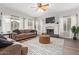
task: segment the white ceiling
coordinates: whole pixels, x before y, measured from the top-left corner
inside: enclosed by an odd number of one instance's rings
[[[47,11],[43,12],[39,12],[38,9],[34,8],[32,7],[34,7],[34,3],[4,3],[0,4],[1,5],[7,7],[11,9],[13,9],[20,12],[25,13],[33,17],[37,17],[41,16],[52,13],[64,11],[72,9],[79,7],[79,4],[77,3],[49,3],[49,7]]]

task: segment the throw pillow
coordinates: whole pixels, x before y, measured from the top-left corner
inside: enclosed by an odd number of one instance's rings
[[[4,39],[1,39],[0,37],[0,48],[6,47],[9,46],[13,44],[13,42],[8,41]]]
[[[35,30],[31,30],[31,32],[35,32]]]
[[[21,34],[20,30],[17,29],[12,32],[14,32],[18,34]]]

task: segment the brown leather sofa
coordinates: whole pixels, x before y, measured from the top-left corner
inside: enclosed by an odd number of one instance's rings
[[[21,43],[15,41],[15,40],[7,38],[9,39],[6,40],[11,41],[13,41],[13,44],[7,47],[1,48],[0,49],[0,55],[26,55],[28,52],[28,47],[24,45]]]
[[[28,38],[35,37],[37,36],[37,31],[36,30],[32,30],[28,29],[26,30],[21,30],[13,31],[12,36],[11,38],[15,40],[20,40]]]

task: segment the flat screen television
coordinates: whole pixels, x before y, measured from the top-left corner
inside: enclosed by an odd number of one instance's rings
[[[46,23],[55,23],[55,17],[48,17],[50,18],[46,18]]]

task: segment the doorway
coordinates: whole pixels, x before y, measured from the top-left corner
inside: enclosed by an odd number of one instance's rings
[[[70,37],[71,27],[71,17],[63,17],[63,25],[64,33],[63,31],[64,37],[65,38],[69,38]]]

